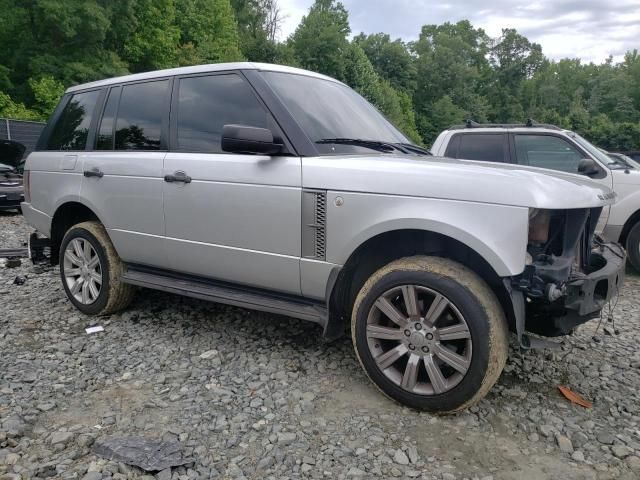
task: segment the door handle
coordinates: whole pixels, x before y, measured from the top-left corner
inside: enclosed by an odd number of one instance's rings
[[[190,176],[186,175],[186,173],[182,171],[177,171],[173,173],[175,174],[169,175],[165,175],[164,177],[164,181],[170,183],[184,183],[186,184],[191,183],[192,179]]]
[[[84,177],[88,177],[86,178],[93,177],[102,178],[105,174],[101,171],[96,167],[97,168],[93,168],[90,170],[85,170],[83,173]]]

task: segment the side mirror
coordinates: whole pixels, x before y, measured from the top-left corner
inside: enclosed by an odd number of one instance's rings
[[[280,153],[283,148],[282,143],[276,142],[270,129],[238,125],[224,125],[222,135],[221,146],[223,151],[227,152],[242,153],[251,153],[269,155],[274,155]]]
[[[599,173],[600,171],[596,163],[593,159],[586,158],[579,161],[578,167],[578,173],[583,175],[590,176],[594,175]]]

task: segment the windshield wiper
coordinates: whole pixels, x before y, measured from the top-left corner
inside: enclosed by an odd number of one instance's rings
[[[406,154],[411,153],[402,144],[398,144],[372,140],[348,138],[328,138],[316,141],[317,144],[328,144],[351,145],[363,147],[386,153],[396,150]]]
[[[411,152],[416,153],[421,155],[432,156],[434,155],[428,150],[422,147],[417,146],[417,145],[406,143],[399,143],[394,145],[399,145],[403,147]]]

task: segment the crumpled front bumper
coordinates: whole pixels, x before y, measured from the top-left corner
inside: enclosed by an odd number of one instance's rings
[[[625,276],[626,254],[622,246],[616,243],[602,243],[591,252],[590,273],[573,273],[563,286],[563,294],[554,300],[544,297],[532,297],[511,280],[504,283],[510,294],[514,310],[516,331],[521,345],[526,348],[548,348],[549,344],[534,342],[535,339],[525,335],[525,331],[551,337],[569,334],[577,326],[599,316],[604,306],[618,295],[623,285]]]
[[[567,284],[567,295],[564,302],[564,306],[573,316],[582,317],[587,320],[596,316],[607,303],[620,292],[624,282],[626,259],[626,253],[620,244],[614,243],[604,243],[596,252],[592,252],[592,263],[601,267],[590,274],[571,279]]]

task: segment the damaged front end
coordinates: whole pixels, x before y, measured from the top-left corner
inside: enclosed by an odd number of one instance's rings
[[[577,326],[599,316],[600,311],[613,298],[618,295],[623,283],[626,255],[623,248],[617,243],[606,243],[594,233],[602,208],[587,209],[545,210],[531,209],[529,219],[529,239],[527,247],[527,264],[523,273],[505,281],[510,292],[515,311],[517,332],[522,347],[535,348],[535,340],[525,335],[525,330],[537,334],[550,337],[568,334]]]

